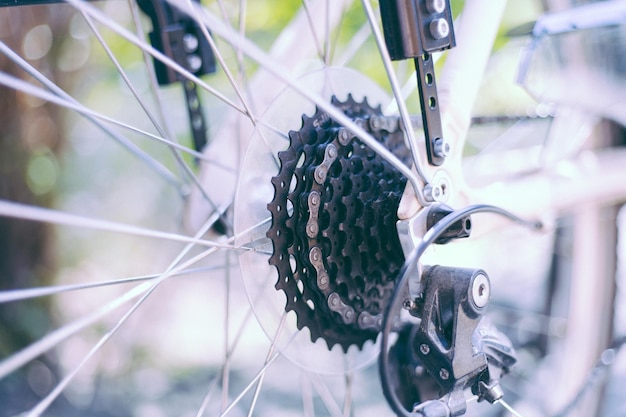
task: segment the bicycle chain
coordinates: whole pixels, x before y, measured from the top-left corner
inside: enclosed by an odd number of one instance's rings
[[[395,168],[318,108],[312,117],[303,114],[301,130],[289,132],[289,147],[278,154],[280,165],[278,174],[272,178],[274,196],[268,207],[273,221],[267,233],[273,244],[273,253],[268,262],[276,267],[279,275],[275,288],[284,292],[287,298],[285,310],[296,312],[298,329],[309,328],[312,342],[322,337],[330,350],[337,343],[346,351],[352,344],[361,348],[367,340],[374,340],[379,332],[384,308],[393,290],[395,279],[405,260],[396,231],[397,210],[406,180]],[[410,164],[410,153],[404,142],[399,118],[383,116],[380,107],[372,108],[365,99],[360,104],[349,95],[344,103],[332,97],[332,104],[353,120],[406,164]]]

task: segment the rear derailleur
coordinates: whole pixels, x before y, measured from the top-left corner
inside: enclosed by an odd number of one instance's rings
[[[470,391],[480,401],[497,402],[503,394],[499,384],[500,378],[509,372],[516,361],[515,353],[509,340],[483,317],[490,297],[490,281],[485,272],[479,269],[465,269],[440,266],[425,267],[421,277],[422,292],[418,298],[404,304],[412,315],[421,319],[417,324],[405,324],[398,333],[398,338],[388,353],[388,368],[383,389],[388,400],[398,414],[434,417],[455,416],[464,414],[467,408],[466,392]]]

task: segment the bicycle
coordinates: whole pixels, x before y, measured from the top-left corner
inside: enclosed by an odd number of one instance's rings
[[[130,130],[165,145],[184,182],[107,125],[130,129],[64,95],[25,60],[3,46],[2,50],[48,89],[42,89],[1,73],[0,83],[73,110],[115,138],[173,186],[166,195],[183,194],[188,201],[186,219],[191,235],[168,233],[72,213],[81,210],[83,199],[64,212],[20,205],[4,200],[0,206],[2,216],[144,236],[185,244],[185,249],[162,247],[174,260],[148,258],[141,264],[160,263],[157,274],[134,276],[126,269],[118,273],[130,278],[2,292],[3,303],[58,293],[59,306],[82,316],[0,362],[0,376],[4,377],[67,338],[64,349],[59,347],[64,378],[39,390],[43,398],[27,414],[58,413],[76,409],[102,395],[124,410],[124,396],[99,381],[90,364],[103,348],[115,359],[99,363],[111,375],[119,376],[126,367],[139,366],[134,383],[119,377],[119,385],[146,387],[145,395],[127,408],[140,415],[181,414],[178,402],[194,401],[196,416],[288,412],[299,406],[310,416],[324,408],[330,415],[389,413],[380,388],[359,392],[356,385],[376,379],[372,364],[380,352],[374,342],[382,337],[383,388],[395,414],[409,414],[415,402],[423,415],[456,415],[476,407],[479,412],[500,412],[497,406],[485,409],[482,402],[500,402],[499,373],[509,370],[515,358],[507,339],[524,344],[520,361],[537,349],[548,354],[546,325],[537,337],[509,332],[506,336],[478,322],[490,296],[502,289],[475,252],[462,259],[460,252],[480,251],[474,235],[464,242],[458,238],[498,225],[481,225],[472,213],[488,210],[514,217],[524,224],[557,210],[595,199],[580,220],[598,218],[594,205],[622,202],[625,194],[621,178],[621,151],[598,156],[601,167],[560,164],[577,173],[571,166],[587,169],[588,185],[578,194],[566,183],[555,202],[541,184],[555,173],[546,169],[547,163],[578,156],[579,142],[563,155],[541,154],[535,176],[495,172],[507,189],[467,188],[460,161],[478,84],[468,85],[466,79],[480,79],[504,8],[504,2],[473,1],[464,6],[461,25],[456,28],[457,46],[450,50],[435,88],[432,51],[410,51],[426,71],[416,79],[410,73],[408,86],[421,83],[423,108],[442,109],[442,126],[437,125],[438,110],[423,117],[427,141],[418,140],[404,99],[390,100],[378,84],[360,73],[329,66],[342,43],[333,49],[330,38],[342,36],[334,27],[357,20],[362,27],[349,33],[345,60],[362,69],[370,58],[365,49],[386,49],[376,13],[368,1],[361,2],[364,12],[346,2],[304,3],[268,54],[219,15],[230,11],[220,3],[210,12],[200,11],[193,2],[171,1],[173,9],[192,10],[182,28],[162,28],[179,42],[172,58],[144,40],[143,28],[136,35],[88,3],[69,0],[89,26],[102,25],[149,54],[157,63],[155,84],[176,81],[184,75],[185,114],[163,118],[141,103],[155,127]],[[205,387],[199,395],[178,387],[158,369],[170,366],[142,356],[141,345],[129,356],[122,351],[133,344],[127,340],[135,331],[162,351],[160,357],[185,363],[186,357],[171,357],[178,344],[153,335],[162,331],[157,325],[146,330],[133,320],[142,313],[160,316],[158,306],[145,305],[170,296],[162,290],[185,274],[202,274],[189,279],[191,290],[176,306],[224,317],[204,339],[177,334],[211,351],[188,362],[210,372],[190,375],[188,380]],[[176,142],[168,122],[189,117],[193,140],[200,149],[207,126],[199,99],[210,108],[207,119],[222,122],[203,153]],[[71,300],[74,290],[144,281],[148,281],[112,298],[94,311]],[[580,363],[583,375],[608,344],[611,316],[587,321],[604,324],[594,344],[575,345],[583,337],[573,334],[564,343],[591,357]],[[454,45],[449,4],[434,1],[425,10],[445,19],[432,28],[438,49]],[[521,400],[508,391],[503,398],[528,415],[544,406],[535,396],[542,390],[522,385]],[[452,243],[423,258],[424,265],[460,263],[477,269],[430,267],[414,271],[421,252],[433,241]],[[506,295],[495,315],[499,326],[523,319],[513,308],[515,295]],[[242,80],[243,88],[233,87],[230,99],[223,85],[195,75],[211,71],[215,65],[228,86]],[[133,306],[105,325],[101,334],[84,330],[131,301]],[[123,257],[125,251],[137,251],[137,241],[116,240],[108,256]],[[447,348],[457,345],[456,334],[466,336],[460,360],[446,355]],[[30,374],[55,379],[44,362],[33,361]],[[223,295],[220,306],[208,305],[197,289]],[[233,253],[238,254],[246,294],[234,278]],[[289,387],[300,384],[302,400],[279,399]],[[479,346],[470,335],[482,331],[480,358],[463,356]],[[607,301],[604,310],[591,305],[580,314],[612,315]],[[95,269],[88,264],[65,273],[65,280]],[[430,322],[439,329],[436,341],[417,324]],[[206,89],[231,110],[224,111],[197,88]],[[397,96],[403,97],[388,60],[384,60]],[[386,11],[383,19],[404,18],[410,11]],[[549,290],[545,302],[558,301],[564,291]],[[476,202],[492,204],[455,212],[439,203],[463,209]],[[611,273],[603,284],[594,286],[599,293],[611,289]],[[449,316],[465,320],[463,325],[452,330]],[[281,369],[294,363],[302,378]],[[551,236],[543,234],[541,253],[550,245]],[[141,208],[130,221],[142,221],[146,207]],[[409,279],[408,289],[394,281],[396,276]],[[574,291],[584,289],[585,280],[575,280]],[[79,331],[93,343],[70,337]],[[82,151],[87,158],[95,153],[84,143]],[[531,238],[519,229],[507,229],[514,235]],[[402,315],[392,306],[406,300]],[[248,358],[249,352],[262,349],[265,355]],[[541,366],[529,378],[540,382]],[[248,81],[249,65],[260,67]],[[554,37],[537,35],[537,45]],[[202,173],[195,173],[193,158],[202,166]],[[390,343],[385,336],[394,331],[398,339]],[[153,197],[149,204],[172,204]],[[572,384],[565,398],[579,386],[572,377]],[[158,3],[142,3],[144,13]],[[116,200],[103,204],[107,211],[115,207]],[[221,53],[218,41],[232,46]],[[369,30],[375,33],[376,42],[366,39]],[[535,201],[524,201],[530,188]],[[450,395],[439,401],[441,387]],[[467,400],[465,385],[475,390]],[[454,76],[462,66],[465,78]],[[587,322],[574,316],[577,327]],[[400,35],[394,47],[403,49]],[[217,181],[224,187],[204,187]],[[398,314],[405,326],[393,322]],[[169,399],[155,406],[161,395]],[[565,407],[567,397],[554,406]],[[73,349],[84,353],[76,360]],[[495,298],[488,309],[499,307]],[[552,120],[553,113],[537,119]],[[246,157],[236,152],[247,147]],[[104,344],[115,336],[117,344]],[[137,5],[129,4],[136,17]],[[193,30],[196,39],[184,35]]]

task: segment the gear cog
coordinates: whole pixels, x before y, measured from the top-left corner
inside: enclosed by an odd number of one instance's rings
[[[289,147],[278,154],[280,165],[278,174],[272,178],[274,197],[267,207],[271,213],[272,223],[267,233],[272,242],[273,252],[268,262],[278,270],[278,279],[274,287],[286,295],[285,311],[295,311],[298,329],[309,328],[312,341],[323,338],[330,350],[337,343],[346,351],[354,344],[360,349],[366,341],[375,339],[380,329],[383,311],[393,290],[395,279],[405,260],[396,231],[397,209],[407,180],[395,168],[318,108],[312,117],[303,114],[301,130],[289,132]],[[353,120],[406,164],[410,164],[410,152],[404,143],[400,120],[396,117],[383,116],[380,107],[372,108],[365,99],[359,103],[349,94],[345,102],[332,97],[332,104]]]

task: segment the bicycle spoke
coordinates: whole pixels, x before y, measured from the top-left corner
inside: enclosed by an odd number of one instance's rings
[[[263,366],[240,393],[236,398],[232,400],[230,404],[224,409],[220,415],[220,417],[226,416],[242,399],[251,389],[257,385],[258,381],[262,380],[267,370],[280,355],[280,350],[274,351],[275,344],[278,339],[283,328],[286,313],[283,313],[277,330],[275,334]],[[294,339],[297,333],[290,337],[286,344],[287,345]]]
[[[315,410],[314,405],[312,384],[307,374],[302,371],[301,370],[300,377],[301,394],[303,405],[303,413],[305,417],[311,417],[315,416]]]
[[[0,84],[69,109],[81,114],[93,122],[101,126],[99,121],[103,121],[144,136],[152,140],[163,144],[171,148],[182,151],[197,158],[217,165],[226,170],[233,171],[233,169],[225,166],[216,161],[208,158],[203,154],[185,146],[170,141],[162,137],[150,133],[128,124],[96,112],[85,107],[74,100],[70,100],[54,95],[43,89],[35,86],[20,79],[0,72]],[[107,134],[120,142],[123,140],[123,146],[141,159],[149,164],[171,183],[178,184],[178,179],[158,161],[135,145],[126,138],[106,128]]]
[[[230,365],[230,360],[242,337],[245,328],[249,323],[253,315],[252,307],[248,304],[246,313],[239,328],[239,329],[225,355],[225,360],[217,376],[212,380],[199,408],[196,414],[196,417],[201,417],[205,412],[209,405],[216,386],[220,381],[223,376],[223,368]]]
[[[140,285],[140,287],[147,287],[139,299],[116,323],[113,327],[108,330],[82,359],[76,367],[71,371],[56,385],[54,389],[43,398],[29,413],[29,415],[37,416],[46,410],[55,399],[59,396],[78,373],[86,364],[122,326],[138,309],[156,289],[160,284],[169,278],[178,270],[185,269],[195,264],[210,254],[214,253],[217,249],[211,248],[201,253],[182,263],[180,263],[184,257],[196,244],[195,242],[189,242],[175,258],[155,282],[148,282]],[[212,225],[210,218],[198,231],[194,237],[196,239],[206,233]]]
[[[377,20],[371,5],[370,0],[361,0],[364,9],[379,50],[379,54],[381,58],[396,101],[402,122],[406,126],[412,126],[410,116],[406,104],[402,98],[402,92],[393,68],[391,60],[387,52],[384,38],[378,26]],[[416,170],[419,177],[424,184],[430,183],[422,169],[421,158],[422,149],[412,128],[404,129],[413,159],[413,165]],[[418,198],[423,202],[422,190],[421,188],[414,187]]]
[[[95,282],[67,285],[60,285],[23,289],[9,290],[0,292],[0,304],[4,303],[20,301],[59,294],[69,292],[117,285],[121,285],[136,282],[153,280],[158,278],[161,274],[151,274],[149,275],[121,278]],[[201,267],[184,270],[172,275],[179,276],[214,271],[223,268],[222,266],[215,266],[211,267]]]
[[[332,416],[340,417],[344,417],[340,405],[336,401],[328,387],[323,381],[320,375],[316,374],[309,374],[314,388],[329,414]]]
[[[58,98],[53,95],[41,93],[41,98],[58,103],[62,102],[67,107],[73,108],[78,104],[75,100],[24,60],[20,56],[16,54],[4,43],[0,40],[0,51],[19,66],[30,75],[54,93]],[[178,186],[178,179],[168,170],[144,151],[135,145],[126,138],[116,133],[105,126],[98,120],[94,119],[95,114],[90,114],[91,112],[86,111],[88,119],[111,137],[117,141],[139,159],[150,166],[158,175],[170,183],[174,185]],[[40,90],[30,84],[16,78],[0,72],[2,84],[12,88],[19,87],[29,94],[40,95],[32,92]]]
[[[85,13],[125,39],[139,48],[145,51],[155,58],[174,70],[186,79],[193,82],[209,92],[233,109],[244,115],[246,114],[245,110],[230,100],[223,94],[209,85],[174,61],[126,29],[94,7],[81,0],[64,0],[78,10]]]
[[[247,416],[252,417],[265,377],[265,372],[258,380],[256,383],[256,386]],[[271,358],[274,353],[276,346],[275,344],[283,328],[285,319],[286,319],[286,314],[283,314],[281,318],[274,340],[270,346],[266,356],[264,365],[266,365]]]
[[[360,50],[371,35],[371,28],[370,24],[366,21],[361,27],[351,38],[349,42],[343,51],[341,51],[341,55],[336,59],[334,64],[338,66],[342,67],[352,60],[359,50]],[[414,77],[412,81],[415,86],[415,81]]]
[[[352,415],[352,398],[353,376],[353,372],[347,372],[345,376],[345,392],[343,408],[343,416],[348,417]]]
[[[88,315],[86,315],[75,321],[55,330],[37,341],[18,352],[11,355],[0,362],[0,378],[3,378],[27,363],[49,351],[71,336],[92,325],[124,304],[131,301],[147,291],[149,287],[150,283],[144,283],[123,294],[99,309]]]
[[[301,85],[293,76],[285,71],[260,49],[248,40],[232,33],[221,21],[205,10],[196,8],[190,10],[186,7],[185,0],[170,0],[172,4],[190,13],[202,13],[203,21],[214,32],[225,39],[234,46],[240,48],[248,56],[260,64],[269,72],[290,86],[301,95],[314,103],[332,118],[347,128],[369,147],[383,157],[408,179],[419,194],[422,188],[423,181],[419,177],[388,150],[364,130],[325,99]]]
[[[90,17],[82,11],[79,11],[88,25],[104,51],[120,76],[143,111],[153,125],[162,137],[167,138],[168,141],[172,141],[173,136],[166,133],[164,129],[150,110],[147,105],[146,101],[139,93],[109,46],[105,41]]]
[[[240,248],[230,245],[168,232],[164,232],[116,222],[85,217],[61,211],[25,205],[4,200],[0,200],[0,216],[36,221],[60,225],[72,226],[111,232],[121,233],[130,235],[154,238],[185,243],[189,243],[212,248],[218,248],[242,251],[249,250],[245,248]]]
[[[322,41],[321,43],[319,36],[317,35],[317,31],[314,25],[314,20],[312,16],[311,12],[308,6],[307,0],[302,0],[302,5],[306,15],[308,25],[310,29],[311,35],[313,37],[315,45],[319,59],[327,65],[326,52],[321,45]]]
[[[224,363],[222,371],[222,410],[227,406],[230,382],[230,356],[228,355],[229,349],[230,318],[231,318],[230,312],[231,294],[230,270],[228,267],[224,277],[225,295],[224,318]],[[229,262],[229,253],[226,253],[226,262]]]

